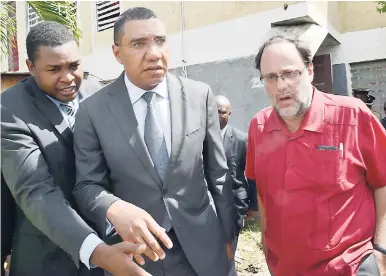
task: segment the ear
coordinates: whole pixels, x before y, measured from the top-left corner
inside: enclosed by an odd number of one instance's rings
[[[114,44],[112,46],[112,50],[115,57],[117,61],[121,64],[123,64],[123,63],[120,58],[120,50],[119,46],[118,46]]]
[[[312,82],[314,78],[314,69],[313,64],[311,61],[307,66],[307,71],[310,77],[311,81]]]
[[[27,67],[31,75],[31,76],[35,76],[35,72],[33,71],[35,71],[35,67],[31,60],[27,59],[26,62]]]

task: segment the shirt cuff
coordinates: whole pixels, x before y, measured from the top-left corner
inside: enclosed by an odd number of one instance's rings
[[[112,234],[113,234],[113,237],[116,233],[115,228],[110,221],[106,218],[106,223],[105,221],[106,228],[105,226],[106,232],[106,236],[108,236]]]
[[[92,233],[86,237],[86,238],[82,244],[79,253],[80,258],[81,262],[85,264],[88,269],[92,268],[96,268],[96,266],[92,264],[91,265],[91,260],[90,260],[92,253],[99,244],[103,243],[103,242],[96,234]]]

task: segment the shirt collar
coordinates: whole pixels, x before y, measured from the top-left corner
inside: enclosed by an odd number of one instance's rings
[[[140,88],[132,83],[129,79],[125,72],[124,77],[124,81],[129,94],[130,99],[132,104],[136,103],[142,96],[145,93],[149,91]],[[150,91],[154,92],[160,96],[164,98],[168,99],[167,86],[166,77],[164,77],[164,78],[160,84],[159,84],[151,90]]]
[[[304,119],[303,119],[299,129],[302,129],[315,132],[323,132],[324,120],[324,107],[325,101],[322,93],[314,87],[313,90],[313,96],[311,104],[305,115]],[[272,112],[267,121],[267,133],[275,130],[280,130],[284,128],[285,124],[276,111],[272,109]]]
[[[69,102],[62,102],[58,100],[57,99],[52,97],[45,93],[46,97],[48,97],[58,108],[60,105],[61,104],[68,104],[70,105],[77,110],[79,106],[79,92],[76,97],[73,101]]]

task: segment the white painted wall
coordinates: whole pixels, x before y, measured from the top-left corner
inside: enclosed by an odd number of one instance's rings
[[[290,5],[286,11],[281,8],[271,10],[259,13],[190,30],[184,32],[185,57],[182,56],[181,43],[181,33],[172,34],[168,36],[170,52],[169,68],[174,68],[181,67],[183,59],[187,61],[186,66],[190,65],[210,62],[247,56],[257,53],[259,47],[267,37],[266,36],[271,28],[271,22],[275,22],[307,15],[307,3],[303,2],[295,5]],[[112,50],[109,48],[98,50],[89,56],[83,58],[85,68],[95,75],[104,79],[112,79],[117,77],[123,69],[121,65],[116,61],[112,54]]]
[[[335,31],[330,25],[318,18],[320,17],[315,10],[305,2],[297,4],[289,6],[286,11],[280,8],[238,18],[186,31],[184,33],[185,57],[182,56],[181,43],[181,33],[172,34],[168,36],[170,52],[169,68],[181,67],[183,58],[186,62],[186,66],[248,56],[256,54],[262,43],[268,38],[267,35],[271,34],[271,22],[275,22],[290,18],[295,18],[307,15],[312,17],[342,43],[338,45],[323,49],[319,49],[318,54],[332,53],[332,64],[357,62],[385,58],[386,56],[386,28],[377,29],[340,34]],[[100,50],[92,55],[84,58],[85,68],[97,76],[103,79],[114,79],[122,72],[123,67],[114,59],[111,48]]]
[[[386,28],[379,28],[375,29],[362,31],[351,32],[345,33],[340,36],[341,40],[341,45],[335,45],[331,47],[320,49],[317,54],[324,54],[331,53],[332,57],[332,64],[349,63],[367,61],[382,59],[386,58]]]

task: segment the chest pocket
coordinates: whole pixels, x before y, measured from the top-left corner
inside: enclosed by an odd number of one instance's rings
[[[353,187],[353,185],[347,181],[347,169],[348,161],[350,158],[349,153],[347,149],[352,142],[350,138],[349,125],[337,124],[325,124],[325,133],[318,139],[316,144],[314,144],[313,152],[311,155],[315,157],[313,163],[317,170],[315,170],[314,181],[316,183],[324,186],[331,191],[335,191],[339,190],[344,191]],[[323,149],[324,146],[330,146],[335,148],[333,149]]]

